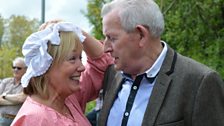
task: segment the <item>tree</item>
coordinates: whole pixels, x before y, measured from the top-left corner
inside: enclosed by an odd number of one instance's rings
[[[192,58],[198,61],[211,67],[219,72],[224,79],[224,60],[221,59],[224,57],[224,42],[223,44],[224,36],[224,0],[207,0],[203,1],[193,0],[162,0],[158,1],[157,1],[162,9],[165,17],[166,30],[162,38],[167,41],[169,45],[175,49],[182,54]]]
[[[2,39],[4,31],[4,20],[1,16],[0,14],[0,49],[2,44]]]
[[[15,57],[19,56],[23,56],[22,55],[21,51],[23,43],[28,36],[32,33],[38,30],[39,21],[36,19],[29,20],[24,16],[12,16],[8,19],[4,19],[4,24],[2,25],[6,27],[5,28],[2,32],[4,32],[4,36],[5,36],[2,42],[2,46],[0,49],[0,78],[4,78],[7,77],[12,76],[11,65],[12,65],[12,61]],[[1,28],[0,29],[1,32]]]
[[[13,76],[12,75],[12,70],[11,68],[13,59],[15,58],[17,48],[13,47],[14,48],[8,48],[6,44],[3,44],[1,49],[0,50],[0,79],[7,77]]]
[[[38,25],[39,25],[39,21],[36,19],[30,20],[28,19],[24,16],[14,16],[14,15],[10,17],[9,22],[9,27],[8,25],[9,33],[10,35],[8,39],[9,39],[9,43],[7,43],[11,46],[15,47],[19,47],[18,49],[18,53],[21,52],[21,48],[23,43],[25,40],[32,32],[37,31]]]

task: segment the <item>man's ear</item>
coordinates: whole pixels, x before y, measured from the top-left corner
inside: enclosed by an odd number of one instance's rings
[[[149,33],[149,30],[147,29],[148,28],[142,25],[137,25],[136,28],[136,30],[139,35],[139,40],[140,38],[139,42],[139,46],[142,47],[146,44],[144,43],[147,42],[147,37]]]

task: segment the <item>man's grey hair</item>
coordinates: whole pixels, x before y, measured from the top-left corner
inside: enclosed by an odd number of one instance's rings
[[[121,22],[121,26],[123,27],[126,32],[131,32],[135,29],[136,25],[142,25],[146,27],[151,32],[152,36],[156,37],[160,37],[164,30],[164,20],[163,15],[158,5],[152,0],[113,0],[113,1],[104,5],[101,11],[101,16],[103,17],[110,12],[115,10],[118,11],[119,17]]]

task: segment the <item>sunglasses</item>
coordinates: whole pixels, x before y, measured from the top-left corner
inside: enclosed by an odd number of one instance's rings
[[[12,69],[17,70],[15,69],[20,70],[22,69],[22,67],[12,66]]]

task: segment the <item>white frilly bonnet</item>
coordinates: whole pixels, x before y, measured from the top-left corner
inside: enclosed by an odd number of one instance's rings
[[[49,54],[47,51],[48,47],[47,43],[50,42],[54,45],[60,45],[60,42],[59,31],[71,31],[75,33],[76,33],[82,43],[84,41],[86,37],[83,35],[81,29],[69,22],[59,22],[61,23],[53,24],[49,26],[43,30],[36,32],[30,35],[25,41],[22,48],[22,52],[24,56],[27,69],[26,73],[22,76],[21,81],[23,87],[27,87],[31,78],[34,77],[42,75],[48,70],[53,60],[53,59]]]

